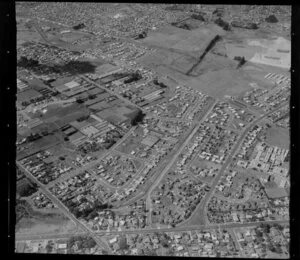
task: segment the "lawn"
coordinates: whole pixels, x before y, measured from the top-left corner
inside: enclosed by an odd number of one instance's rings
[[[55,209],[51,210],[51,213],[44,213],[40,211],[34,210],[31,207],[27,202],[23,206],[27,213],[20,219],[16,226],[16,235],[34,235],[41,234],[39,235],[50,234],[57,234],[61,233],[74,232],[79,231],[75,224],[71,221],[63,214],[58,210],[60,209]]]
[[[39,220],[32,218],[24,218],[18,223],[18,227],[16,227],[16,235],[32,235],[57,234],[71,232],[72,232],[76,233],[77,229],[74,223],[68,220],[64,220],[58,219],[54,220],[43,220],[39,219]]]
[[[165,50],[160,50],[153,55],[145,56],[141,61],[144,66],[149,67],[157,71],[160,75],[165,76],[167,75],[173,78],[181,84],[190,86],[195,89],[200,91],[213,97],[221,98],[225,95],[239,95],[244,91],[250,89],[249,84],[249,73],[242,70],[236,70],[237,63],[227,58],[216,55],[210,53],[206,55],[201,64],[193,70],[193,76],[188,76],[184,74],[194,65],[195,61],[193,61],[188,57],[181,54],[169,52]]]
[[[268,128],[266,134],[266,142],[270,144],[270,145],[277,146],[283,149],[289,149],[290,137],[289,130],[284,128],[276,127],[270,127],[272,128]]]
[[[137,140],[137,138],[135,137],[130,137],[128,138],[116,148],[117,150],[126,154],[130,154],[131,152],[131,151],[135,150],[139,147],[140,143],[141,140]]]

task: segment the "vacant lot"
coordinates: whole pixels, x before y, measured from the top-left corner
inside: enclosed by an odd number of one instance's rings
[[[39,235],[48,234],[58,234],[63,233],[74,232],[74,234],[77,230],[76,225],[72,222],[68,220],[54,219],[43,220],[39,219],[39,220],[31,218],[24,218],[18,223],[18,227],[16,229],[16,235],[24,235],[22,234],[31,235],[36,235],[41,234]]]
[[[205,220],[204,209],[203,207],[197,210],[196,208],[196,212],[191,214],[194,214],[190,220],[182,226],[200,225],[204,225],[205,224]]]
[[[54,121],[57,125],[61,126],[69,123],[81,117],[89,115],[90,112],[83,105],[73,104],[68,106],[63,107],[59,105],[54,105],[48,106],[48,111],[44,114],[42,118],[45,122],[49,122],[53,123]]]
[[[193,71],[191,76],[184,75],[195,64],[202,53],[201,51],[216,34],[223,35],[214,28],[201,28],[191,31],[170,27],[156,31],[143,41],[157,47],[158,51],[151,55],[145,56],[139,60],[142,64],[155,70],[161,75],[168,75],[176,80],[181,84],[190,86],[213,97],[221,98],[225,95],[229,95],[236,96],[249,89],[250,73],[241,69],[239,70],[236,69],[238,62],[234,61],[230,58],[224,57],[225,53],[225,44],[222,40],[216,48],[212,49],[214,53],[209,52],[198,66]],[[188,38],[190,43],[185,43]],[[169,39],[164,41],[165,37]]]
[[[55,234],[71,232],[75,232],[78,230],[75,224],[71,221],[57,209],[50,210],[46,213],[42,212],[38,210],[33,210],[29,203],[25,201],[19,201],[16,206],[17,216],[18,219],[16,227],[16,235],[24,235],[51,234]]]
[[[238,71],[225,67],[219,70],[212,69],[205,72],[200,76],[196,77],[189,77],[185,75],[179,73],[169,68],[161,68],[161,72],[171,76],[171,77],[175,79],[182,84],[188,85],[189,86],[213,97],[221,98],[225,95],[238,95],[250,88],[248,82],[248,75],[242,71]]]
[[[290,137],[289,130],[284,128],[274,127],[270,128],[268,128],[266,135],[266,142],[270,144],[271,145],[277,146],[284,149],[289,149]]]
[[[217,27],[212,25],[196,29],[191,31],[169,26],[160,29],[150,33],[148,37],[143,40],[142,43],[158,50],[154,55],[150,55],[142,58],[141,61],[144,65],[152,67],[163,66],[170,67],[171,69],[184,74],[193,66],[211,41],[217,34],[222,36],[223,32]]]
[[[38,42],[41,41],[41,37],[38,33],[34,31],[24,30],[18,30],[17,37],[17,46],[19,46],[24,43],[30,41]]]
[[[122,143],[116,148],[119,151],[126,154],[130,154],[132,151],[136,151],[137,149],[141,144],[141,138],[130,136]]]
[[[167,26],[154,31],[149,33],[149,35],[142,42],[147,45],[159,48],[164,48],[177,50],[182,52],[191,53],[195,51],[200,51],[207,46],[210,41],[218,34],[220,35],[225,34],[217,26],[211,25],[204,27],[198,28],[194,30],[186,30],[178,28],[171,26]]]

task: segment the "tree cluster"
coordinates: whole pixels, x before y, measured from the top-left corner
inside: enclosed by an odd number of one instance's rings
[[[219,18],[215,20],[215,24],[216,24],[222,28],[222,29],[226,31],[230,31],[230,27],[229,23],[223,20],[219,17]]]
[[[224,9],[222,8],[217,8],[213,11],[213,15],[215,15],[219,17],[223,15],[224,11]]]
[[[24,67],[24,68],[29,67],[35,67],[39,65],[39,61],[29,58],[29,60],[27,57],[21,56],[17,63],[17,66]]]
[[[25,180],[20,181],[17,186],[17,193],[22,197],[28,197],[34,193],[38,190],[38,188],[37,184],[31,182],[27,179],[23,179]]]
[[[66,203],[70,210],[73,214],[74,214],[76,218],[83,218],[87,220],[93,219],[94,218],[98,216],[98,212],[107,209],[112,208],[112,206],[107,204],[103,204],[99,201],[96,201],[93,206],[83,210],[78,210],[76,205],[70,200]]]
[[[239,62],[237,66],[237,69],[244,65],[246,62],[245,58],[240,56],[236,56],[235,55],[234,60],[240,61]]]
[[[140,73],[139,72],[135,72],[131,74],[129,78],[124,81],[125,84],[127,84],[140,80],[142,77]]]
[[[278,20],[275,15],[272,15],[268,16],[265,20],[266,22],[271,23],[277,23],[278,21]]]
[[[69,243],[68,244],[69,248],[70,248],[76,243],[79,250],[85,249],[88,248],[93,248],[97,245],[96,244],[95,240],[91,237],[87,236],[74,236],[69,239]]]
[[[200,14],[193,14],[192,13],[191,18],[196,20],[205,21],[204,17]]]
[[[141,39],[143,39],[147,37],[147,32],[145,31],[141,32],[143,33],[137,34],[139,35],[135,37],[136,40]]]
[[[27,142],[32,142],[42,138],[42,136],[38,133],[31,133],[28,137],[27,135],[26,141],[27,139]]]
[[[86,27],[84,24],[85,23],[80,23],[80,24],[73,26],[74,31],[75,30],[79,30],[82,29]]]
[[[162,88],[167,88],[167,85],[163,84],[165,83],[160,82],[159,83],[157,79],[154,79],[153,82],[154,84],[160,86]]]
[[[233,21],[231,24],[232,27],[235,27],[249,29],[258,29],[258,25],[255,23],[247,22],[237,21]]]

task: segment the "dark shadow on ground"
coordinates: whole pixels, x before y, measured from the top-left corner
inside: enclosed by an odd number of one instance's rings
[[[38,75],[48,74],[49,73],[65,73],[71,76],[72,76],[89,73],[94,73],[96,69],[97,66],[87,61],[70,61],[66,63],[62,64],[52,64],[54,65],[43,64],[39,63],[39,61],[33,59],[29,59],[25,57],[21,57],[17,62],[18,67],[26,69],[31,70]]]

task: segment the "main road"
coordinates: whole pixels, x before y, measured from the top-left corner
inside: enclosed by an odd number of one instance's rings
[[[77,175],[81,173],[94,167],[95,166],[100,163],[103,158],[108,155],[113,151],[114,151],[116,147],[117,147],[129,136],[133,133],[136,128],[136,126],[134,126],[120,139],[108,150],[107,150],[100,155],[97,159],[88,163],[81,167],[79,167],[72,171],[68,173],[64,174],[60,177],[46,185],[46,188],[52,187],[54,185],[59,182],[61,182],[68,179],[69,178]],[[109,188],[111,188],[115,189],[115,188],[101,178],[98,178],[101,183]]]
[[[166,166],[158,177],[153,183],[150,188],[147,192],[146,207],[149,211],[148,218],[147,218],[150,222],[151,224],[151,210],[152,212],[151,203],[151,196],[150,196],[153,190],[160,184],[162,180],[165,175],[175,163],[179,156],[183,151],[186,146],[191,140],[199,129],[201,125],[201,124],[206,117],[214,107],[218,101],[217,98],[208,110],[207,110],[205,114],[200,121],[196,124],[191,132],[187,137],[176,153],[173,158]]]
[[[266,224],[273,224],[277,223],[278,224],[286,225],[290,222],[286,220],[271,220],[269,221],[263,221],[243,223],[232,223],[214,224],[206,226],[207,225],[191,225],[186,227],[164,228],[156,228],[136,229],[132,230],[130,229],[118,231],[99,231],[94,235],[98,236],[128,234],[139,234],[143,233],[143,234],[159,232],[181,232],[197,230],[198,231],[212,229],[217,229],[221,228],[223,229],[240,228],[251,227],[256,226],[263,223]],[[64,234],[56,234],[58,235],[53,234],[33,235],[16,235],[16,241],[29,240],[52,239],[67,238],[75,235],[73,233],[66,233]],[[84,232],[80,232],[76,234],[87,234]]]
[[[95,235],[95,233],[73,216],[73,215],[65,205],[48,190],[46,186],[40,183],[20,162],[16,162],[18,166],[23,169],[25,175],[34,182],[38,184],[43,193],[54,203],[55,203],[60,210],[68,217],[78,226],[88,234],[92,237],[93,237],[97,244],[102,248],[104,248],[110,252],[111,252],[111,250],[104,240],[103,242],[100,237]]]
[[[127,200],[119,207],[118,208],[119,210],[126,207],[130,204],[145,196],[145,194],[150,194],[152,191],[162,179],[163,177],[166,173],[172,166],[180,154],[186,146],[186,145],[197,131],[199,128],[201,123],[213,108],[214,106],[218,101],[219,100],[215,100],[214,102],[210,104],[210,106],[205,112],[205,113],[199,122],[192,127],[190,134],[188,134],[185,138],[185,140],[181,140],[182,144],[178,144],[177,143],[178,147],[176,147],[173,152],[171,161],[167,163],[160,164],[155,170],[155,174],[147,179],[146,183],[142,186],[145,187],[138,193],[131,198]],[[149,202],[149,196],[146,202],[146,206],[148,209],[150,205]],[[174,154],[175,150],[178,151]],[[171,154],[169,154],[169,157],[171,157]],[[144,167],[140,172],[143,171]]]
[[[255,120],[247,126],[238,140],[236,144],[231,151],[231,152],[227,159],[221,168],[218,175],[214,179],[210,190],[200,203],[198,205],[194,211],[189,218],[180,224],[180,226],[186,225],[195,215],[195,214],[199,213],[199,210],[201,210],[199,218],[200,218],[200,223],[204,225],[206,212],[205,210],[208,202],[214,192],[215,188],[217,185],[224,172],[230,164],[231,163],[234,156],[241,144],[250,129],[260,121],[269,115],[273,113],[287,104],[287,102],[286,102],[271,111],[261,116]]]

